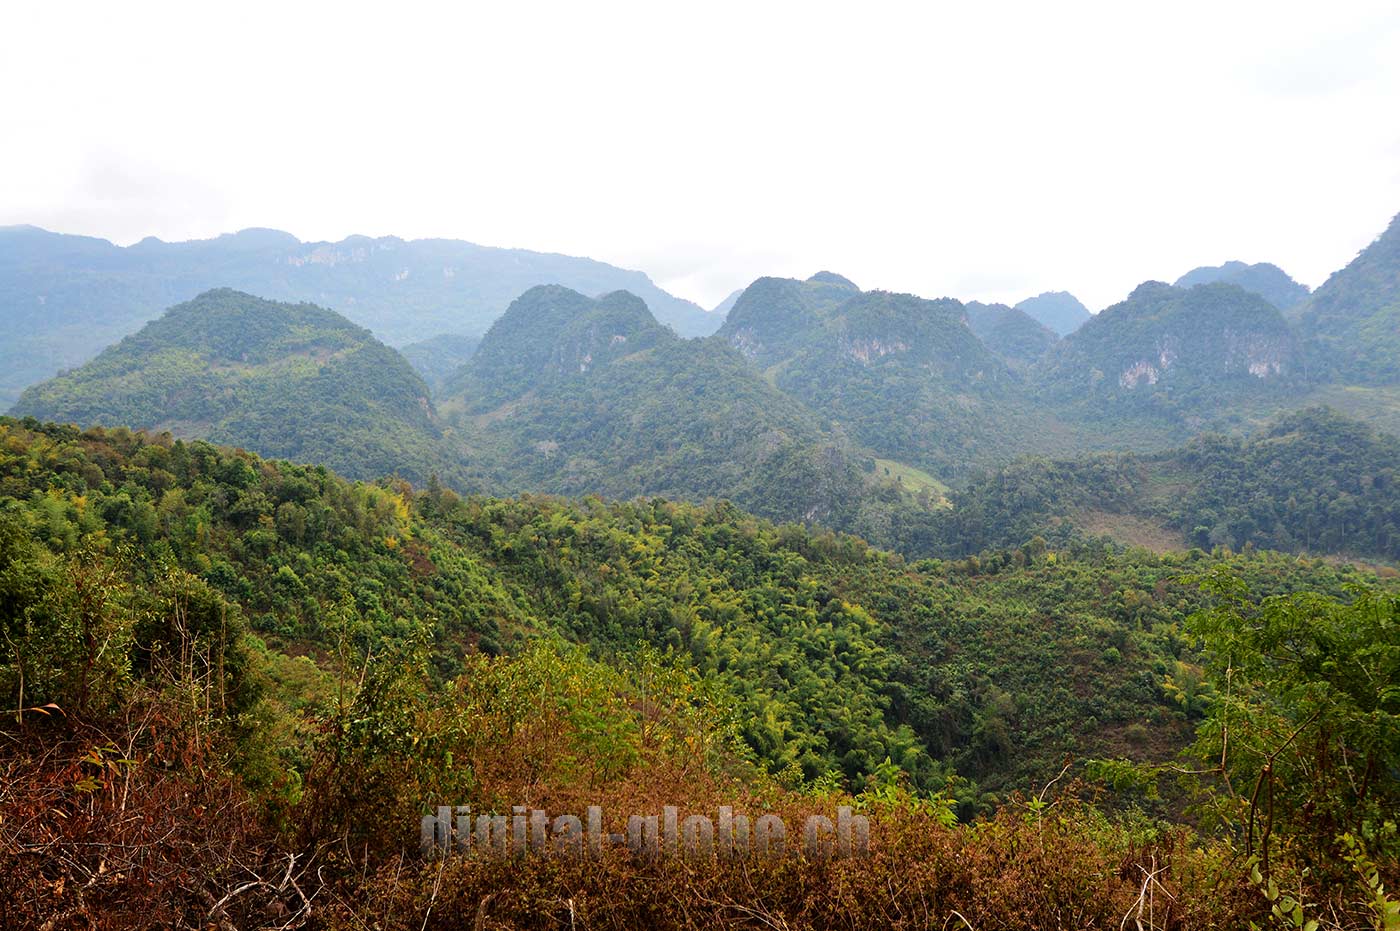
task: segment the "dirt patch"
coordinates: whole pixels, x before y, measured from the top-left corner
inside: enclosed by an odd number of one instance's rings
[[[1087,534],[1107,536],[1122,544],[1141,547],[1157,552],[1178,551],[1186,548],[1184,539],[1181,534],[1166,527],[1160,523],[1137,515],[1116,513],[1097,510],[1084,510],[1073,516],[1073,522]]]

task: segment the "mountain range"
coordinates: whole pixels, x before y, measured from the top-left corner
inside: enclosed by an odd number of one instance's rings
[[[168,243],[150,237],[124,249],[102,239],[53,233],[30,226],[0,227],[0,325],[8,334],[0,346],[0,406],[8,406],[26,386],[82,363],[155,318],[168,307],[215,288],[228,287],[278,301],[309,302],[336,310],[392,346],[401,346],[444,333],[480,337],[514,297],[536,284],[561,284],[591,295],[625,288],[644,299],[658,319],[685,336],[707,335],[717,328],[721,319],[658,288],[646,275],[585,258],[482,246],[458,240],[352,236],[339,242],[302,242],[287,232],[254,228],[208,240]]]
[[[1174,282],[1177,287],[1188,289],[1200,284],[1225,283],[1237,285],[1245,290],[1258,295],[1280,310],[1286,310],[1307,299],[1310,293],[1307,287],[1295,281],[1281,269],[1270,263],[1261,263],[1249,265],[1239,261],[1229,261],[1220,266],[1195,268]]]
[[[555,283],[528,288],[477,338],[449,332],[406,346],[403,357],[342,315],[309,305],[280,304],[223,288],[178,306],[88,364],[26,391],[13,413],[45,420],[138,427],[238,444],[267,455],[325,462],[356,478],[395,473],[419,482],[434,476],[466,491],[726,498],[761,516],[849,530],[912,554],[946,551],[948,499],[1029,454],[1069,463],[1106,453],[1167,454],[1207,431],[1241,434],[1268,428],[1290,412],[1323,402],[1391,431],[1400,420],[1400,385],[1380,366],[1349,382],[1343,360],[1377,357],[1376,349],[1358,336],[1384,327],[1396,293],[1395,227],[1288,315],[1259,293],[1222,280],[1185,287],[1150,281],[1062,337],[1023,309],[862,289],[843,275],[824,270],[807,279],[760,278],[738,295],[719,329],[707,339],[685,339],[660,321],[642,297],[621,289],[594,296]]]

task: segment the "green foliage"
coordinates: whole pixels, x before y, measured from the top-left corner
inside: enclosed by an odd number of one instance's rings
[[[445,441],[428,400],[428,389],[402,358],[363,330],[331,311],[314,306],[278,304],[222,288],[178,306],[80,368],[27,390],[15,407],[16,414],[78,424],[150,428],[250,448],[261,453],[323,463],[362,478],[397,473],[422,482],[434,471],[461,477],[465,471]]]
[[[1363,385],[1395,384],[1400,378],[1400,216],[1395,217],[1386,231],[1345,268],[1332,275],[1297,312],[1299,328],[1305,339],[1310,361],[1321,377]]]
[[[1107,454],[1066,461],[1031,458],[980,476],[952,496],[953,508],[942,516],[923,545],[926,552],[959,555],[1016,545],[1037,533],[1061,542],[1081,537],[1085,514],[1121,514],[1154,524],[1186,545],[1204,549],[1257,547],[1318,554],[1331,553],[1390,560],[1400,559],[1400,491],[1395,472],[1400,456],[1400,441],[1320,407],[1286,416],[1247,440],[1207,434],[1176,450],[1145,456]]]
[[[1023,311],[1002,305],[988,305],[973,301],[966,304],[965,309],[969,326],[987,348],[1007,362],[1014,369],[1023,370],[1040,360],[1060,338],[1055,332]]]
[[[403,484],[352,484],[323,469],[272,462],[202,443],[0,421],[0,494],[7,498],[9,537],[32,540],[0,573],[7,618],[32,618],[45,602],[44,575],[97,542],[127,554],[114,568],[119,602],[145,586],[135,630],[137,671],[182,657],[223,654],[225,675],[254,669],[270,681],[264,696],[233,704],[274,732],[295,735],[296,688],[326,690],[276,654],[310,649],[353,669],[359,658],[419,643],[421,674],[444,682],[468,669],[472,655],[514,651],[536,636],[560,637],[621,661],[645,648],[671,652],[702,678],[717,704],[732,708],[738,734],[763,768],[811,782],[833,771],[856,785],[889,757],[922,793],[943,788],[952,766],[995,791],[1042,774],[1067,752],[1103,753],[1117,747],[1117,731],[1138,721],[1183,722],[1192,711],[1161,688],[1161,672],[1189,659],[1174,627],[1200,601],[1172,579],[1211,561],[1097,550],[1055,554],[1043,542],[964,564],[906,563],[855,540],[762,523],[725,504],[695,506],[656,500],[606,505],[599,501],[463,499],[437,485],[419,494]],[[1267,591],[1312,583],[1327,591],[1345,576],[1338,571],[1260,557],[1236,562]],[[269,785],[305,772],[304,757],[255,754]],[[231,631],[246,622],[266,644],[234,657]],[[976,790],[958,790],[964,814],[982,805]]]
[[[1252,604],[1246,582],[1217,569],[1205,579],[1218,604],[1192,617],[1187,628],[1202,639],[1216,690],[1210,713],[1200,728],[1193,754],[1202,761],[1219,761],[1221,786],[1208,800],[1211,814],[1240,833],[1248,852],[1258,851],[1267,875],[1271,845],[1290,841],[1298,845],[1298,856],[1316,872],[1335,868],[1342,860],[1337,838],[1347,834],[1391,861],[1400,853],[1393,815],[1400,809],[1400,786],[1393,777],[1400,765],[1400,598],[1370,589],[1355,589],[1346,600],[1313,593],[1269,597]]]
[[[1124,410],[1174,421],[1215,416],[1220,408],[1254,396],[1285,396],[1303,386],[1304,363],[1295,336],[1279,310],[1262,298],[1231,284],[1205,284],[1184,291],[1155,281],[1141,284],[1128,299],[1099,313],[1056,347],[1035,378],[1045,398],[1080,409],[1084,417],[1098,417]]]

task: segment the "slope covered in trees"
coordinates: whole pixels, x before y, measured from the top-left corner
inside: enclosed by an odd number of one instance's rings
[[[967,302],[965,309],[969,326],[986,347],[1016,369],[1024,370],[1042,359],[1059,338],[1056,333],[1021,310],[997,304],[989,305],[976,302]]]
[[[1267,721],[1303,728],[1325,709],[1325,730],[1279,758],[1292,806],[1272,818],[1274,870],[1309,868],[1310,895],[1355,899],[1355,882],[1310,854],[1394,802],[1388,784],[1347,795],[1368,765],[1393,766],[1394,697],[1375,684],[1394,681],[1396,603],[1379,592],[1352,608],[1344,592],[1368,579],[1357,571],[1271,555],[1221,557],[1031,546],[953,563],[908,563],[845,538],[763,523],[725,506],[460,498],[439,488],[350,483],[321,468],[273,462],[203,443],[0,419],[0,695],[20,712],[0,750],[7,818],[0,825],[0,874],[13,892],[0,907],[23,925],[59,912],[166,921],[296,919],[310,897],[331,928],[374,915],[417,927],[482,913],[488,893],[535,888],[548,904],[536,912],[505,894],[491,912],[525,928],[555,923],[566,886],[580,914],[681,928],[729,914],[724,863],[641,867],[622,854],[585,868],[548,860],[415,862],[420,816],[438,802],[502,811],[523,800],[559,812],[602,801],[610,815],[675,802],[703,812],[725,803],[793,818],[849,803],[871,817],[873,860],[848,864],[739,865],[745,900],[801,923],[812,889],[843,881],[841,921],[864,915],[857,927],[922,926],[969,913],[990,926],[1058,927],[1066,906],[1107,926],[1132,909],[1141,879],[1115,880],[1126,864],[1163,870],[1179,918],[1233,927],[1269,908],[1264,897],[1220,869],[1245,829],[1245,811],[1204,787],[1224,819],[1210,836],[1096,811],[1052,784],[1066,755],[1129,758],[1075,769],[1155,812],[1136,768],[1170,762],[1196,726],[1205,758],[1223,712],[1237,721],[1231,738],[1272,750]],[[1396,841],[1380,832],[1356,848],[1393,872]],[[1356,668],[1308,660],[1351,642],[1367,644]],[[27,864],[34,843],[51,855],[42,885]],[[667,904],[647,902],[648,869],[665,882]],[[1233,656],[1233,685],[1199,660]],[[1252,758],[1226,756],[1230,776],[1246,782]],[[1304,652],[1273,655],[1271,630]],[[1320,774],[1307,753],[1325,753],[1337,768]],[[898,892],[910,875],[922,876],[917,895]]]
[[[644,302],[628,292],[617,292],[593,299],[561,286],[540,286],[523,293],[492,326],[467,365],[445,383],[444,395],[458,397],[469,411],[482,413],[533,391],[568,382],[657,345],[676,342],[676,336],[658,323]]]
[[[175,307],[80,368],[28,389],[14,407],[15,414],[78,424],[150,428],[242,446],[266,454],[318,461],[357,477],[375,477],[397,473],[422,482],[435,471],[461,479],[465,466],[444,438],[428,397],[428,388],[398,354],[340,315],[317,306],[281,304],[222,288]]]
[[[278,301],[309,302],[335,309],[391,345],[403,345],[446,332],[481,335],[514,298],[534,285],[559,283],[592,295],[624,288],[643,297],[661,320],[686,336],[709,335],[721,319],[659,289],[647,276],[584,258],[488,247],[455,240],[411,240],[353,236],[339,242],[303,243],[284,231],[252,229],[207,240],[166,243],[151,237],[125,249],[99,239],[58,234],[31,227],[0,227],[0,325],[12,336],[0,344],[0,408],[8,407],[23,388],[83,362],[160,315],[164,309],[213,288],[231,287]]]
[[[353,484],[322,468],[278,463],[204,443],[6,420],[0,424],[0,483],[6,526],[28,540],[10,559],[85,558],[85,544],[109,540],[111,569],[157,575],[178,565],[232,604],[270,646],[331,648],[346,635],[365,650],[418,639],[441,674],[453,674],[471,651],[508,651],[542,635],[561,636],[606,654],[645,646],[675,650],[740,704],[743,740],[768,770],[808,781],[833,770],[843,780],[869,775],[887,754],[922,785],[940,785],[946,776],[934,757],[995,788],[1050,762],[1064,750],[1101,746],[1117,723],[1174,714],[1165,692],[1124,670],[1186,658],[1167,632],[1200,599],[1176,577],[1215,562],[1205,555],[1160,557],[1094,548],[1055,555],[1034,546],[959,564],[907,563],[853,539],[765,524],[725,504],[694,506],[656,500],[626,504],[548,499],[464,499],[435,486],[420,494],[404,483]],[[1264,590],[1338,585],[1346,572],[1275,557],[1235,561]],[[31,661],[28,694],[35,702],[51,700]],[[63,617],[20,612],[14,622],[58,623]],[[1134,596],[1103,601],[1103,587]],[[38,645],[32,633],[11,641]]]
[[[1400,216],[1395,217],[1386,231],[1344,268],[1332,275],[1306,302],[1294,310],[1318,378],[1364,385],[1393,385],[1400,382]]]
[[[1176,419],[1214,416],[1221,409],[1248,397],[1281,395],[1303,384],[1305,367],[1295,336],[1278,310],[1262,298],[1231,284],[1206,284],[1184,290],[1154,281],[1141,284],[1126,300],[1105,310],[1057,345],[1038,373],[1037,380],[1047,397],[1100,410],[1134,408]]]
[[[713,340],[727,343],[745,356],[773,384],[823,417],[835,421],[850,437],[880,456],[926,469],[945,481],[962,475],[975,465],[1008,460],[1019,443],[1033,442],[1038,417],[1019,377],[970,330],[962,303],[949,299],[930,301],[909,295],[877,291],[862,292],[846,278],[825,271],[807,280],[761,279],[744,292]]]
[[[1400,488],[1396,482],[1396,463],[1400,461],[1400,441],[1326,409],[1311,409],[1287,416],[1247,439],[1207,434],[1178,449],[1142,456],[1116,454],[1065,461],[1027,459],[978,478],[953,498],[953,505],[939,529],[949,553],[964,553],[1019,544],[1037,534],[1060,541],[1101,531],[1125,539],[1156,526],[1164,543],[1177,547],[1252,547],[1400,562]]]

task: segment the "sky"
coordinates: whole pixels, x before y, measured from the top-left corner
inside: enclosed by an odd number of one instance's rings
[[[148,235],[179,241],[255,226],[281,228],[305,240],[336,240],[350,234],[445,237],[592,257],[646,272],[664,288],[708,307],[762,274],[798,277],[830,268],[869,288],[1011,303],[1046,290],[1070,290],[1097,311],[1147,279],[1172,280],[1196,265],[1270,260],[1314,288],[1379,234],[1400,208],[1400,4],[1390,2],[964,3],[649,3],[268,4],[7,4],[0,8],[0,221],[132,243]]]

